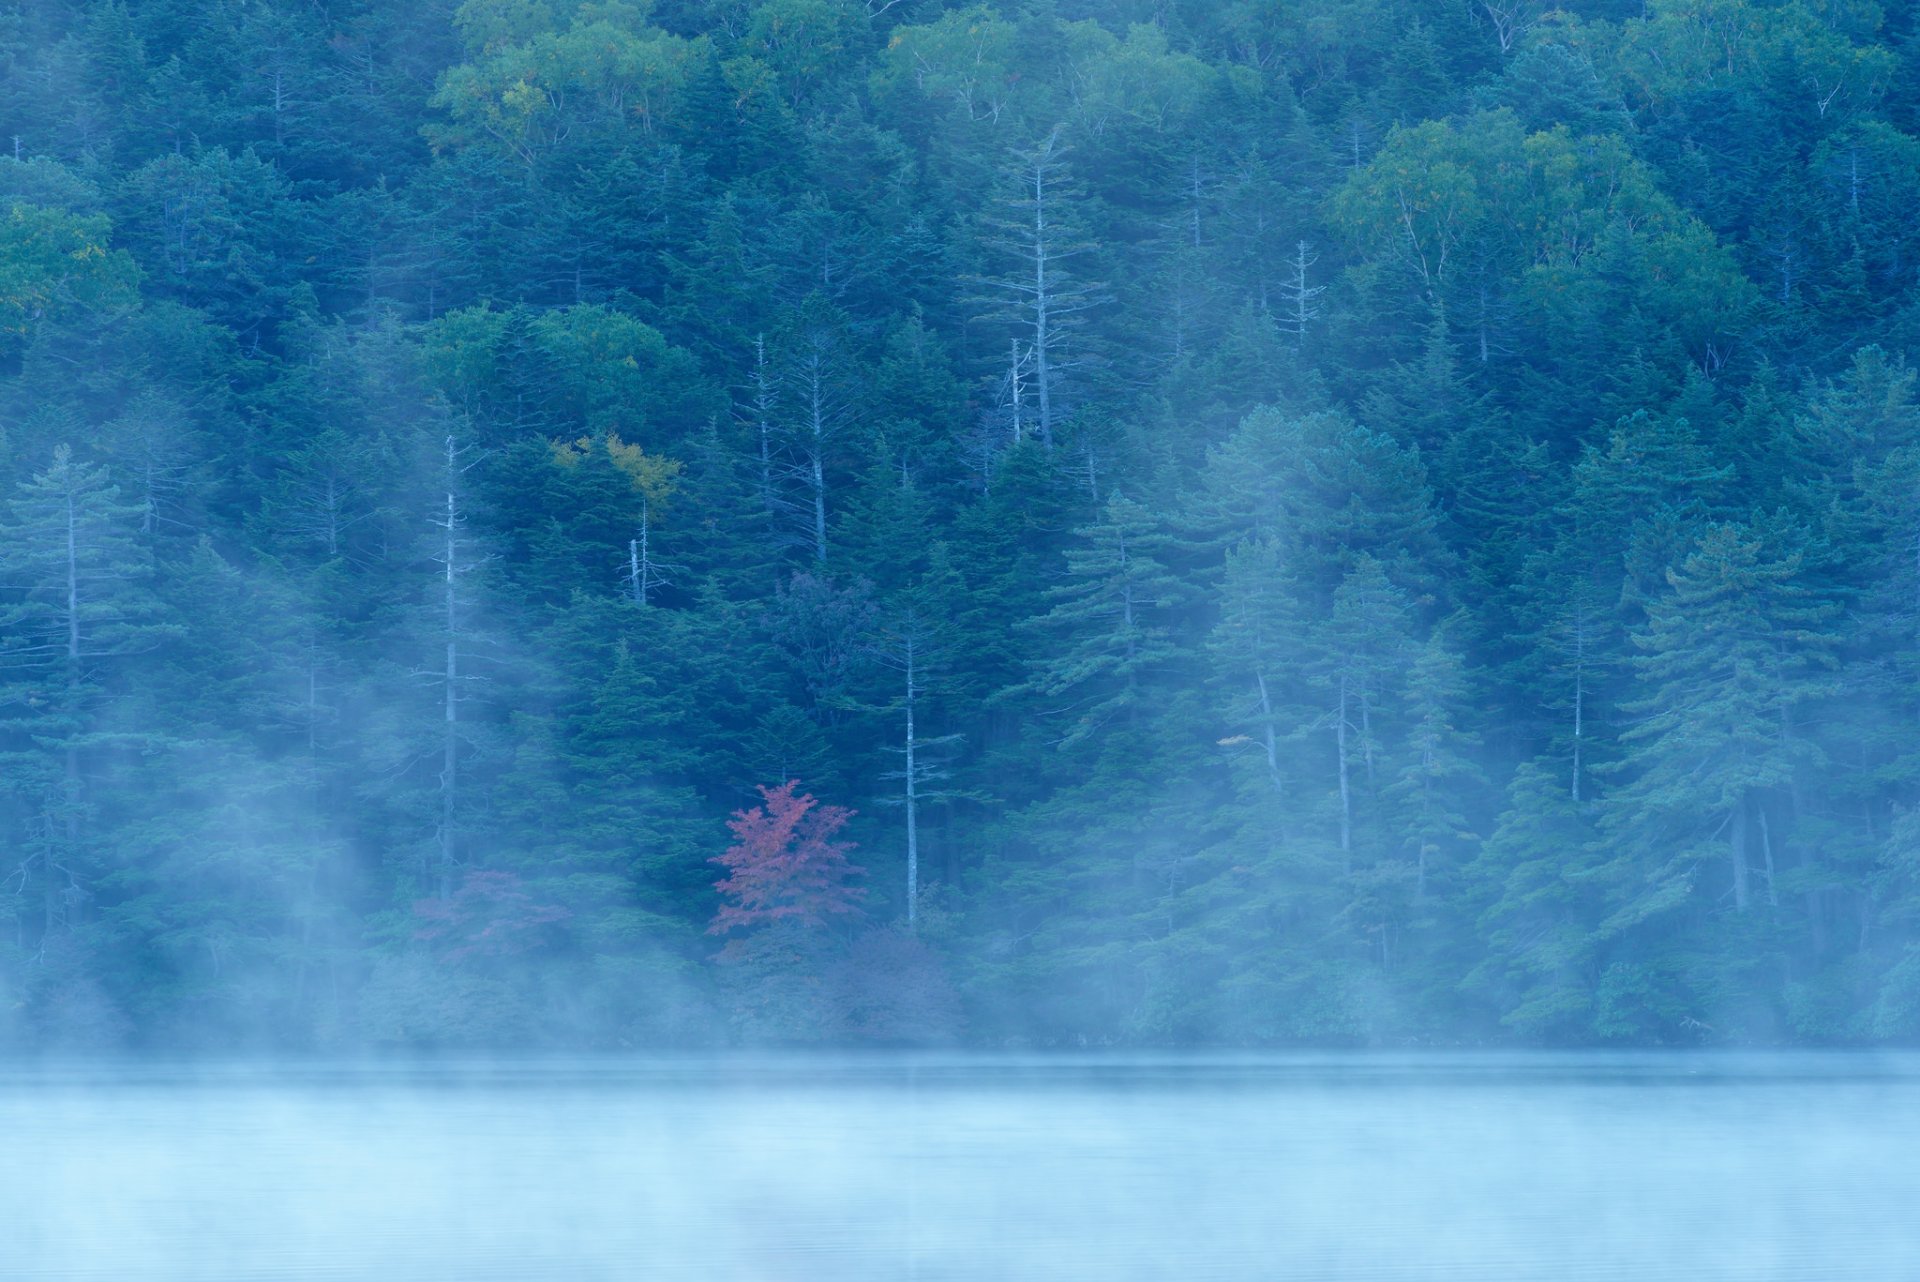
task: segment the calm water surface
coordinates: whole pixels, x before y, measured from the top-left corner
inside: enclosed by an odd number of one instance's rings
[[[375,1282],[642,1279],[734,1282],[1211,1279],[1683,1280],[1920,1279],[1920,1060],[1909,1057],[1775,1056],[1108,1058],[916,1058],[542,1062],[486,1065],[0,1069],[0,1278],[164,1282],[325,1278]]]

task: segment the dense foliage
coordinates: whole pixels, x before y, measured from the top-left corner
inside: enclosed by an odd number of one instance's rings
[[[1854,0],[1008,0],[37,0],[0,6],[0,468],[0,1046],[682,1045],[757,1039],[1007,1044],[1899,1041],[1920,1037],[1920,312],[1920,45],[1911,7]]]

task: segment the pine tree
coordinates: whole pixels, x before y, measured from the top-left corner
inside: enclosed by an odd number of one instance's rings
[[[1767,898],[1777,904],[1777,795],[1820,755],[1797,724],[1798,714],[1823,689],[1832,660],[1831,607],[1813,596],[1804,579],[1805,550],[1771,546],[1750,528],[1724,522],[1707,528],[1694,552],[1668,573],[1669,594],[1650,603],[1647,625],[1634,636],[1641,696],[1625,707],[1642,718],[1621,736],[1627,751],[1617,770],[1624,782],[1609,798],[1607,828],[1644,879],[1632,903],[1620,910],[1634,916],[1677,903],[1705,865],[1725,859],[1733,908],[1742,913],[1751,905],[1751,869],[1757,854],[1764,862]]]
[[[1489,1000],[1502,1023],[1528,1036],[1558,1039],[1579,1037],[1587,1033],[1605,938],[1601,930],[1609,900],[1602,840],[1595,826],[1595,805],[1569,797],[1557,761],[1529,761],[1521,765],[1508,785],[1505,806],[1477,857],[1465,871],[1469,901],[1478,911],[1479,959],[1465,977],[1464,988]]]
[[[1330,612],[1313,639],[1313,680],[1322,702],[1321,722],[1332,734],[1338,792],[1339,846],[1351,866],[1360,782],[1364,782],[1369,799],[1377,792],[1380,759],[1388,705],[1397,696],[1401,672],[1410,650],[1411,608],[1404,594],[1388,581],[1382,565],[1368,554],[1362,556],[1334,594]],[[1352,778],[1356,757],[1363,773],[1359,782]]]
[[[1282,741],[1298,733],[1300,713],[1289,704],[1306,659],[1305,626],[1276,538],[1248,539],[1228,551],[1221,589],[1220,619],[1210,641],[1221,677],[1232,692],[1229,715],[1237,733],[1222,742],[1251,741],[1263,759],[1266,784],[1277,812],[1289,789],[1282,757]]]
[[[778,386],[783,395],[778,431],[780,449],[773,455],[774,473],[781,483],[772,490],[776,512],[785,516],[790,540],[806,549],[814,563],[822,565],[829,559],[830,492],[845,440],[861,419],[861,406],[855,395],[847,345],[848,318],[822,296],[811,295],[794,316],[782,338],[781,373]]]
[[[152,650],[174,631],[152,591],[152,556],[139,539],[142,505],[123,501],[100,467],[79,461],[64,444],[56,449],[50,466],[21,485],[10,506],[13,520],[0,562],[7,598],[0,620],[0,652],[15,692],[17,752],[29,761],[37,759],[33,859],[43,894],[44,930],[50,934],[69,917],[68,906],[90,895],[86,845],[89,760],[125,736],[105,733],[94,718],[118,685],[117,662]],[[146,732],[159,738],[163,728],[154,725]]]
[[[989,315],[1025,332],[1024,346],[1032,365],[1035,430],[1043,447],[1050,451],[1069,402],[1064,394],[1067,376],[1087,363],[1086,351],[1070,346],[1069,338],[1084,325],[1088,313],[1107,300],[1100,286],[1084,277],[1084,263],[1095,247],[1081,230],[1075,211],[1075,193],[1067,177],[1065,143],[1057,127],[1036,144],[1016,155],[1003,180],[1011,195],[1002,202],[1002,212],[987,220],[984,239],[988,248],[1009,267],[1001,274],[979,278],[976,283],[993,306]]]
[[[1416,897],[1425,900],[1435,870],[1460,863],[1475,840],[1467,815],[1481,772],[1472,755],[1479,737],[1460,724],[1468,702],[1464,662],[1453,646],[1450,627],[1443,625],[1416,648],[1402,695],[1407,732],[1396,776],[1385,791],[1394,811],[1394,827],[1404,846],[1412,848],[1416,870]]]
[[[1060,745],[1075,744],[1117,719],[1133,718],[1148,698],[1147,681],[1176,655],[1166,617],[1178,598],[1180,585],[1158,557],[1168,541],[1163,529],[1144,506],[1123,494],[1113,495],[1098,520],[1076,531],[1081,543],[1067,552],[1068,581],[1049,593],[1055,604],[1033,624],[1059,637],[1051,656],[1040,661],[1030,687],[1048,699],[1068,698],[1051,712],[1071,717]]]

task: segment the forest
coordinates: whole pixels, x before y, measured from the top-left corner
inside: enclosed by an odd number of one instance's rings
[[[1899,1044],[1920,1040],[1920,206],[1920,31],[1911,5],[1854,0],[373,0],[11,0],[0,23],[0,1050],[367,1050],[902,1045],[1010,1047]]]

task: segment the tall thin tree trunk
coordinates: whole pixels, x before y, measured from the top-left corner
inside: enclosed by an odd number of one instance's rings
[[[755,337],[755,400],[754,404],[759,454],[759,486],[763,509],[771,519],[774,511],[774,498],[771,455],[773,386],[768,368],[764,334]]]
[[[66,669],[67,717],[77,723],[82,678],[78,574],[78,514],[70,475],[65,501],[66,569]],[[78,847],[80,836],[80,814],[81,766],[77,724],[66,726],[67,742],[64,753],[63,824],[65,841],[62,853],[71,861]],[[51,932],[61,919],[60,900],[51,853],[47,853],[45,910],[47,931]]]
[[[1277,798],[1284,798],[1284,784],[1278,761],[1277,740],[1273,725],[1273,714],[1268,685],[1263,672],[1256,672],[1255,676],[1262,718],[1262,739],[1270,782]]]
[[[1584,716],[1584,667],[1579,648],[1583,645],[1582,641],[1576,640],[1576,659],[1573,740],[1573,757],[1571,791],[1571,799],[1576,803],[1581,801],[1582,785]]]
[[[1417,869],[1416,898],[1425,901],[1428,877],[1428,858],[1433,828],[1432,817],[1434,808],[1433,789],[1435,748],[1436,735],[1430,722],[1423,732],[1421,764],[1421,819],[1417,851]]]
[[[809,366],[809,415],[808,482],[811,493],[813,513],[814,560],[823,563],[827,560],[827,521],[824,459],[829,431],[827,396],[823,371],[817,357]]]
[[[1744,912],[1748,908],[1749,894],[1747,858],[1747,825],[1746,800],[1743,796],[1736,800],[1730,823],[1729,852],[1732,868],[1736,911]]]
[[[1345,674],[1340,677],[1336,720],[1335,724],[1340,804],[1340,848],[1344,857],[1345,871],[1351,873],[1351,794],[1348,763],[1347,730],[1348,683]]]
[[[629,541],[629,585],[631,598],[637,605],[648,605],[654,569],[650,560],[650,507],[643,498],[640,526],[638,538]]]
[[[457,856],[455,822],[458,775],[457,728],[458,707],[457,684],[459,678],[457,594],[458,508],[453,483],[457,459],[453,438],[448,437],[448,483],[445,518],[445,641],[443,758],[439,844],[438,896],[443,901],[451,898],[454,863]]]
[[[317,856],[310,863],[305,903],[301,912],[301,944],[295,971],[295,1006],[305,1012],[309,993],[316,909],[320,899],[321,859]],[[319,792],[318,745],[318,661],[313,642],[309,640],[305,715],[307,724],[306,747],[309,790],[309,799],[316,815],[323,812]]]
[[[916,727],[915,722],[917,687],[914,641],[910,638],[906,641],[906,718],[905,763],[907,851],[907,920],[910,931],[916,927],[919,868],[917,825]]]
[[[827,558],[827,531],[826,494],[823,459],[817,450],[810,459],[810,483],[812,491],[813,509],[814,557],[816,561],[824,563]]]
[[[1024,390],[1021,373],[1024,362],[1017,337],[1010,340],[1010,356],[1009,379],[1012,414],[1011,431],[1012,442],[1017,445],[1024,439],[1025,425],[1023,419]]]
[[[1370,794],[1377,792],[1374,745],[1370,717],[1370,689],[1363,687],[1359,700],[1361,715],[1361,733],[1363,760]]]
[[[1043,448],[1050,452],[1053,448],[1050,353],[1050,284],[1047,271],[1048,261],[1045,191],[1045,161],[1037,161],[1034,170],[1034,269],[1035,273],[1034,300],[1034,349],[1039,428]]]
[[[1768,899],[1770,907],[1778,908],[1779,904],[1775,878],[1776,872],[1774,853],[1770,830],[1770,824],[1765,803],[1760,801],[1756,807],[1763,852]]]

